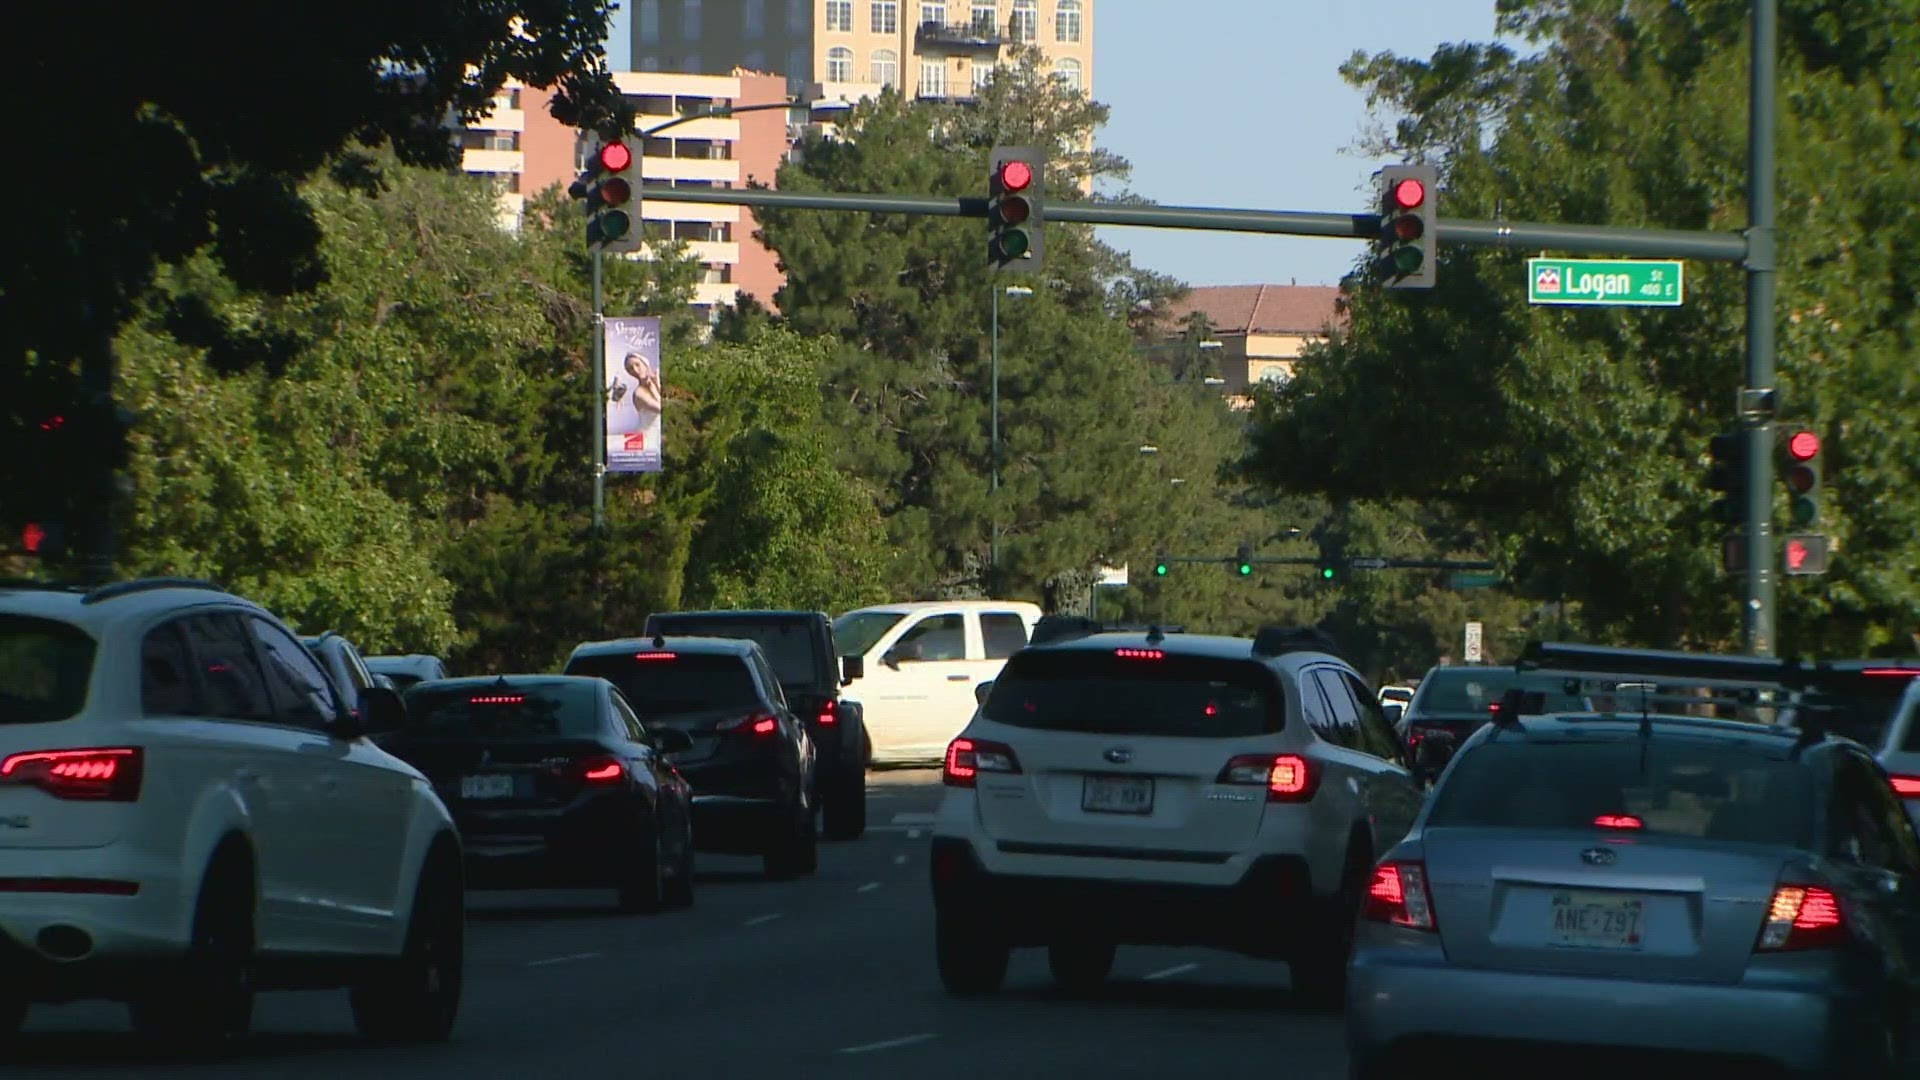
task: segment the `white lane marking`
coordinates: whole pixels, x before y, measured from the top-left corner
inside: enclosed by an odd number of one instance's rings
[[[896,855],[893,860],[895,865],[904,865],[907,860],[907,855]]]
[[[894,814],[891,820],[891,824],[898,825],[930,825],[935,821],[936,815],[931,812],[904,812]]]
[[[909,828],[906,834],[906,839],[913,840],[919,839],[922,835],[922,831],[918,829],[913,829]]]
[[[1154,981],[1164,979],[1195,970],[1199,966],[1196,962],[1177,965],[1148,974],[1143,977],[1146,981]]]
[[[524,966],[529,967],[540,967],[575,961],[597,958],[604,954],[598,952],[586,952],[588,953],[573,954],[526,962]]]
[[[873,891],[880,887],[881,882],[868,882],[858,888],[856,892],[865,893]]]
[[[846,1054],[858,1054],[907,1046],[925,1042],[939,1037],[937,1033],[921,1033],[893,1039],[838,1049],[837,1053]]]
[[[773,913],[754,918],[746,921],[743,925],[745,927],[754,927],[766,924],[779,919],[783,917],[783,913]]]

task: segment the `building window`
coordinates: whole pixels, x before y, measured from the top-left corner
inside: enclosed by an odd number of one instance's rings
[[[640,0],[638,11],[638,27],[641,42],[650,44],[660,42],[660,0]]]
[[[684,59],[680,71],[684,73],[694,74],[702,72],[702,59],[699,53],[690,53]]]
[[[870,30],[875,33],[892,34],[898,33],[898,0],[872,0],[871,7]]]
[[[1076,58],[1061,58],[1055,64],[1053,76],[1069,90],[1078,94],[1082,88],[1083,64]]]
[[[851,82],[853,78],[853,51],[840,45],[829,50],[827,58],[827,82]]]
[[[682,37],[689,40],[698,40],[702,34],[702,5],[701,0],[683,0],[682,27]]]
[[[971,83],[976,94],[984,91],[991,81],[996,69],[994,64],[975,61],[972,66],[971,73]]]
[[[971,7],[971,23],[975,32],[993,33],[998,29],[998,8],[996,3],[988,3],[974,2]]]
[[[750,71],[761,72],[765,70],[766,58],[764,51],[757,49],[753,49],[746,54],[742,62],[742,66]]]
[[[786,7],[786,18],[785,27],[787,35],[792,36],[801,35],[808,26],[808,18],[806,12],[807,0],[787,0]]]
[[[658,72],[660,69],[660,63],[659,58],[653,55],[648,55],[641,58],[639,70],[647,72]]]
[[[1061,43],[1080,43],[1082,27],[1081,6],[1079,0],[1058,0],[1056,12],[1056,40]]]
[[[765,35],[764,0],[743,0],[743,36],[749,40],[759,39]]]
[[[885,87],[892,87],[896,85],[898,76],[898,57],[895,51],[888,49],[883,49],[873,52],[870,63],[870,81]]]
[[[803,85],[810,80],[811,71],[810,66],[811,54],[809,50],[803,47],[796,47],[789,50],[787,61],[787,74],[791,85]]]
[[[826,9],[826,28],[830,31],[850,32],[852,28],[852,0],[827,0]]]
[[[1012,40],[1017,43],[1037,43],[1038,9],[1037,0],[1014,0],[1013,14],[1010,28]]]
[[[920,80],[920,97],[940,98],[945,97],[947,92],[945,60],[922,61]]]
[[[946,22],[946,6],[944,2],[923,2],[920,6],[920,23],[925,24],[931,24],[944,26]]]

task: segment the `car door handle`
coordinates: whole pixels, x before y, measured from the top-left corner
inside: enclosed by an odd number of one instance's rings
[[[970,680],[970,676],[963,674],[955,674],[946,676],[948,682],[966,682]]]

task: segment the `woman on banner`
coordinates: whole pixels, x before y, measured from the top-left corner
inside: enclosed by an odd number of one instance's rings
[[[658,374],[642,355],[636,353],[627,353],[624,362],[625,371],[635,380],[631,398],[637,421],[636,430],[643,433],[652,431],[660,418],[662,407],[662,390]]]

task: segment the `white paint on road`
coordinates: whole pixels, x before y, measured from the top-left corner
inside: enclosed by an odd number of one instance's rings
[[[907,860],[907,856],[903,854],[904,855],[896,855],[893,860],[895,865],[904,865]]]
[[[597,952],[586,952],[588,953],[573,954],[526,962],[525,967],[543,967],[563,963],[598,958],[604,954]]]
[[[1186,973],[1197,969],[1199,965],[1195,963],[1184,963],[1145,975],[1144,980],[1155,981]]]
[[[783,913],[773,913],[754,918],[746,921],[742,926],[750,928],[766,924],[779,919],[783,917]]]
[[[847,1054],[859,1054],[913,1045],[929,1041],[939,1037],[938,1033],[921,1033],[913,1035],[839,1049],[836,1053]]]
[[[936,816],[933,812],[904,812],[894,814],[891,820],[891,824],[898,825],[929,825],[935,822]]]
[[[880,887],[881,882],[868,882],[859,887],[857,892],[861,893],[865,893],[873,891]]]
[[[922,835],[922,831],[918,829],[913,829],[909,828],[906,834],[907,839],[912,840],[918,840]]]

